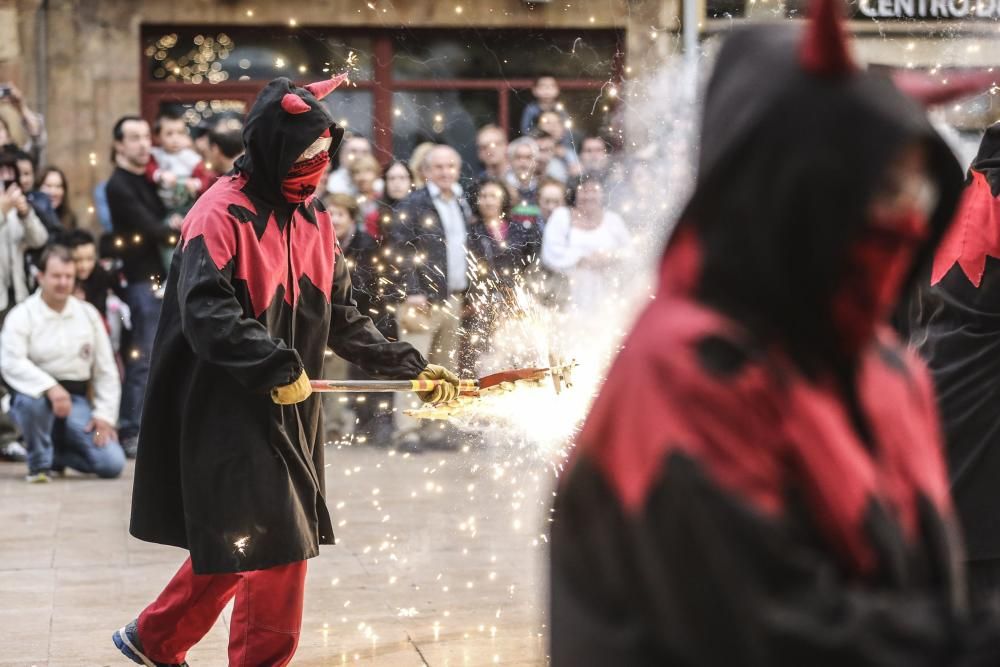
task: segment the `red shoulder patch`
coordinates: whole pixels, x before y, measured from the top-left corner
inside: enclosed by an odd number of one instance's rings
[[[957,263],[969,281],[977,288],[981,285],[987,256],[1000,259],[1000,199],[994,197],[985,175],[977,171],[972,171],[972,182],[965,188],[954,220],[942,240],[935,255],[932,269],[931,286],[940,282],[952,267]]]
[[[718,315],[684,299],[656,299],[642,315],[615,362],[581,433],[578,451],[596,457],[626,509],[639,511],[660,471],[665,455],[680,449],[708,467],[714,480],[768,514],[776,514],[782,507],[782,468],[775,450],[782,445],[773,410],[765,403],[752,401],[753,396],[767,397],[767,380],[757,365],[749,365],[732,377],[722,380],[705,371],[694,351],[700,339],[709,334],[726,333],[725,323]]]
[[[615,363],[582,431],[576,453],[597,462],[626,511],[641,512],[669,454],[679,451],[689,456],[722,489],[766,517],[783,514],[789,488],[798,489],[813,519],[830,543],[857,572],[869,572],[876,564],[876,556],[863,527],[866,510],[874,500],[882,504],[900,523],[905,535],[914,540],[918,532],[917,499],[923,494],[945,514],[949,514],[947,483],[933,403],[914,359],[885,361],[875,346],[865,359],[859,381],[859,395],[875,441],[870,449],[863,444],[838,393],[824,383],[809,382],[772,354],[766,364],[757,358],[743,362],[734,355],[716,354],[714,364],[705,364],[698,352],[700,343],[714,338],[739,340],[732,325],[721,316],[684,297],[660,294],[641,316]],[[888,341],[894,351],[902,349],[895,340]]]
[[[290,221],[281,230],[271,210],[258,210],[240,188],[246,182],[241,178],[224,178],[206,192],[187,216],[182,233],[185,248],[192,238],[202,237],[213,262],[219,270],[234,261],[232,278],[246,283],[254,317],[258,318],[271,306],[279,287],[283,288],[284,300],[294,308],[301,293],[299,285],[304,276],[330,301],[332,292],[335,259],[339,251],[332,223],[324,210],[311,208],[309,221],[296,209]]]

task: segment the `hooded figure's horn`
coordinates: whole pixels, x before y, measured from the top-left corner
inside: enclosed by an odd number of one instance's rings
[[[309,90],[317,100],[321,100],[338,87],[348,79],[348,73],[344,72],[332,78],[312,83],[305,86],[305,89]]]
[[[286,93],[281,100],[281,107],[288,113],[296,115],[309,112],[311,107],[300,97],[293,93]]]
[[[970,72],[949,72],[945,78],[947,82],[942,82],[942,75],[935,76],[910,70],[897,70],[891,74],[892,80],[901,91],[927,107],[944,104],[975,94],[984,94],[991,90],[1000,76],[996,73],[980,71]]]
[[[813,0],[810,10],[810,16],[800,48],[800,61],[804,70],[818,76],[828,78],[837,78],[847,76],[858,69],[851,56],[842,20],[842,0]]]

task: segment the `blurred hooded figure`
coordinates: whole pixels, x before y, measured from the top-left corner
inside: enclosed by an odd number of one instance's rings
[[[854,66],[838,20],[838,0],[819,0],[807,29],[773,24],[734,30],[722,46],[706,97],[697,185],[663,257],[658,293],[634,325],[590,413],[556,493],[551,541],[551,656],[553,665],[844,666],[924,666],[997,664],[1000,649],[994,624],[968,612],[955,511],[950,500],[932,386],[925,369],[886,323],[899,297],[942,237],[960,194],[962,171],[919,107],[888,80]]]
[[[930,280],[923,283],[914,313],[912,337],[927,360],[935,382],[945,435],[946,451],[954,499],[966,540],[970,592],[974,597],[996,598],[1000,592],[1000,407],[1000,262],[1000,124],[988,128],[968,174],[958,214],[934,257]]]
[[[230,174],[222,177],[200,197],[186,217],[169,273],[152,359],[136,464],[130,533],[142,540],[188,549],[190,556],[157,599],[132,622],[114,634],[115,645],[130,659],[143,665],[183,665],[187,651],[208,632],[225,606],[235,596],[229,651],[230,665],[289,665],[298,643],[307,559],[317,556],[320,544],[334,544],[332,524],[325,500],[324,459],[320,403],[311,395],[310,378],[320,376],[326,347],[378,378],[448,380],[423,397],[436,402],[457,396],[457,378],[441,367],[429,366],[421,354],[407,343],[389,342],[357,308],[348,271],[329,213],[314,193],[343,134],[320,101],[347,77],[343,76],[299,88],[283,77],[265,86],[248,115],[243,133],[246,151]]]

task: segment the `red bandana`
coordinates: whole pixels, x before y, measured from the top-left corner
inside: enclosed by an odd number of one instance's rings
[[[286,200],[290,202],[303,202],[316,190],[326,170],[330,158],[328,152],[324,151],[311,158],[294,164],[282,182],[282,192]]]
[[[890,315],[895,306],[919,245],[926,239],[928,231],[926,214],[913,210],[881,220],[879,226],[868,228],[850,251],[852,270],[845,285],[834,300],[834,316],[849,351],[855,352],[873,335],[876,325]]]

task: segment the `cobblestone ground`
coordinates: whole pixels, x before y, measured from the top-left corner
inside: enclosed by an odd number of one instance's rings
[[[361,445],[327,446],[327,493],[340,541],[310,561],[300,648],[292,664],[301,667],[351,664],[432,666],[545,664],[545,529],[554,482],[550,467],[533,455],[516,451],[482,448],[471,451],[403,455]],[[0,667],[132,665],[113,649],[111,632],[128,621],[160,590],[184,558],[184,551],[140,542],[127,535],[132,466],[120,480],[106,481],[72,475],[43,486],[25,484],[23,464],[0,463]],[[226,666],[228,608],[207,637],[188,654],[192,667]]]

